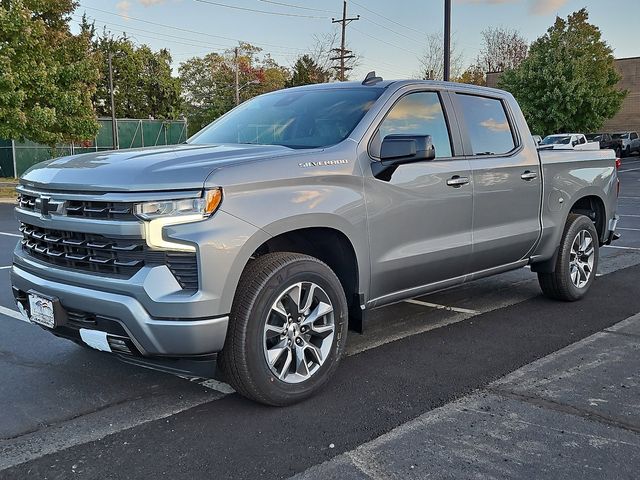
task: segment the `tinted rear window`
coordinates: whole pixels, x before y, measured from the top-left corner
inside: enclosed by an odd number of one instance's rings
[[[463,94],[457,94],[458,102],[462,109],[464,119],[474,155],[495,155],[508,153],[516,147],[513,133],[502,101],[485,97]]]

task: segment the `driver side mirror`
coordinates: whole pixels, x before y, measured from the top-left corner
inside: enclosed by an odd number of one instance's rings
[[[380,145],[379,156],[380,160],[372,162],[371,166],[373,175],[380,180],[389,181],[394,172],[399,165],[422,161],[429,161],[435,159],[436,154],[431,135],[411,135],[393,134],[385,137]]]
[[[435,148],[432,142],[432,137],[429,135],[408,135],[395,134],[388,135],[383,139],[380,150],[380,160],[386,163],[391,162],[398,165],[405,163],[428,160],[433,160],[435,157]]]

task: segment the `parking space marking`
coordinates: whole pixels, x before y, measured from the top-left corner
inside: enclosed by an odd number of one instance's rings
[[[19,234],[15,234],[6,232],[0,232],[0,235],[10,236],[15,237],[22,238],[23,236]]]
[[[640,231],[640,228],[629,228],[617,227],[617,230],[634,231]]]
[[[621,214],[620,217],[629,217],[640,218],[640,215],[630,214]]]
[[[403,302],[407,303],[423,306],[436,309],[451,311],[455,312],[476,315],[481,313],[475,310],[448,306],[427,302],[422,301],[413,299],[410,300],[406,300]]]
[[[26,316],[19,312],[15,310],[10,309],[3,306],[0,306],[0,314],[5,315],[18,320],[28,323],[30,323]]]
[[[639,251],[640,251],[640,248],[634,247],[619,246],[609,245],[605,245],[604,248],[610,248],[626,250]]]
[[[7,266],[0,266],[0,270],[7,269],[11,268],[13,266],[9,265]]]
[[[640,200],[640,196],[620,196],[619,199],[633,199]]]
[[[636,168],[634,168],[622,170],[619,170],[618,173],[622,173],[627,172],[640,170],[640,167]]]

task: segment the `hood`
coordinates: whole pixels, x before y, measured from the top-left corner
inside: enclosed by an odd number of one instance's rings
[[[21,183],[25,185],[55,190],[71,190],[101,192],[168,190],[185,190],[202,188],[205,180],[214,170],[230,164],[282,156],[295,155],[296,150],[280,146],[250,145],[205,145],[181,144],[175,145],[90,153],[52,159],[35,165],[25,172],[21,178]]]

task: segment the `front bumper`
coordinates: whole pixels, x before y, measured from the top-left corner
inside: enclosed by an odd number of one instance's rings
[[[28,309],[28,302],[25,303],[27,293],[31,291],[58,299],[64,312],[71,312],[70,318],[77,318],[81,313],[92,319],[92,326],[86,328],[112,332],[115,337],[127,336],[135,348],[134,355],[149,356],[172,356],[177,357],[206,355],[220,351],[223,346],[228,323],[228,316],[208,317],[184,320],[152,317],[140,302],[132,297],[49,280],[33,274],[14,264],[11,275],[14,294],[23,308]],[[51,331],[55,334],[69,338],[83,324],[66,319],[64,324]]]

